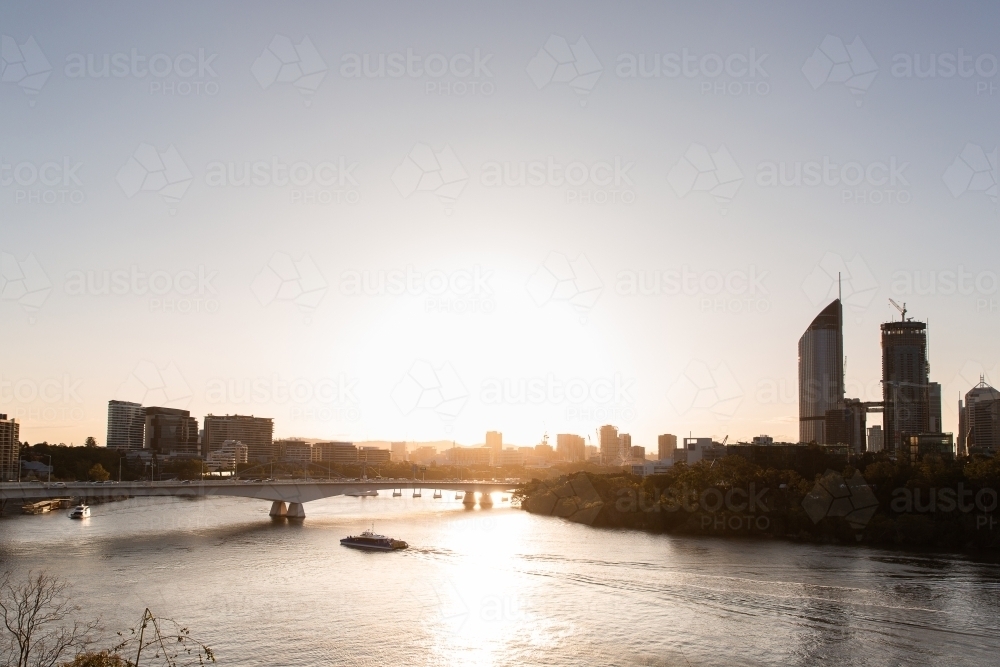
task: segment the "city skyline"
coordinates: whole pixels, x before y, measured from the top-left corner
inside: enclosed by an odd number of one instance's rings
[[[736,4],[712,19],[691,9],[653,30],[606,6],[569,19],[557,7],[532,8],[532,25],[519,25],[501,9],[445,12],[439,23],[408,32],[420,13],[408,7],[388,19],[374,8],[304,8],[292,19],[267,6],[239,18],[183,5],[151,22],[126,13],[114,28],[70,4],[58,17],[32,7],[0,9],[7,35],[49,74],[0,87],[14,132],[0,153],[4,283],[0,312],[18,353],[5,352],[0,379],[0,409],[18,418],[27,439],[77,443],[100,432],[109,397],[207,413],[263,413],[276,419],[277,436],[309,434],[332,439],[478,440],[483,429],[501,429],[511,441],[534,442],[545,432],[589,432],[614,422],[650,449],[662,431],[796,440],[798,431],[795,338],[843,285],[847,395],[880,401],[878,325],[894,318],[890,297],[930,324],[934,376],[942,385],[944,431],[958,432],[956,401],[984,375],[998,383],[1000,296],[991,245],[949,242],[993,233],[997,218],[992,35],[971,7],[949,8],[933,25],[885,7],[856,6],[847,13],[792,6],[778,17]],[[564,44],[579,51],[580,78],[571,84],[546,76]],[[845,86],[824,69],[846,44],[856,50],[858,78]],[[271,67],[290,43],[304,78],[281,82]],[[402,77],[389,72],[399,55],[412,66]],[[911,126],[935,127],[934,140],[913,136]],[[563,396],[570,385],[589,397],[577,404]],[[492,132],[515,119],[517,133]],[[925,77],[931,55],[940,67]]]

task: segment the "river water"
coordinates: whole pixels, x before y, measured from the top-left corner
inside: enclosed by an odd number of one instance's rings
[[[96,506],[90,519],[71,522],[62,511],[48,515],[0,517],[0,569],[45,569],[68,580],[85,616],[100,617],[109,632],[134,625],[148,605],[157,616],[175,618],[212,647],[223,665],[783,665],[996,665],[1000,649],[1000,565],[961,555],[911,554],[862,548],[665,536],[589,527],[512,509],[497,496],[496,508],[467,510],[449,493],[442,499],[390,498],[384,491],[379,498],[333,498],[306,504],[307,519],[297,525],[268,519],[269,503],[245,499],[138,499]],[[338,540],[373,523],[376,531],[409,542],[408,551],[368,553],[341,547]]]

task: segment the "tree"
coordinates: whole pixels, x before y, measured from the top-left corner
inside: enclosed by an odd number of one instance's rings
[[[83,650],[92,643],[92,633],[97,629],[97,622],[82,624],[69,618],[79,609],[70,602],[67,596],[68,583],[44,573],[30,574],[25,581],[19,583],[12,580],[10,572],[4,572],[0,577],[0,614],[8,636],[0,638],[0,663],[14,667],[55,667],[67,652]]]
[[[104,481],[109,480],[110,474],[100,463],[96,463],[88,470],[88,477],[94,481]]]
[[[84,446],[90,448],[96,448],[98,445],[94,437],[88,436],[85,441]]]

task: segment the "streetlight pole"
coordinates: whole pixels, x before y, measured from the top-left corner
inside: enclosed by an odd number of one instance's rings
[[[48,473],[48,479],[47,484],[51,484],[52,462],[52,457],[51,455],[47,455],[49,460]]]
[[[122,461],[123,461],[125,457],[120,457],[119,462],[119,483],[123,482],[122,481]]]

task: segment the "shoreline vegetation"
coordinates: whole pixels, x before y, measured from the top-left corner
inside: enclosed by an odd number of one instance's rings
[[[511,501],[532,514],[553,516],[596,527],[624,528],[680,535],[706,535],[878,546],[997,550],[1000,546],[1000,512],[997,507],[1000,484],[1000,458],[971,457],[952,461],[929,456],[920,462],[893,461],[881,454],[867,454],[845,466],[844,459],[818,452],[788,469],[763,467],[736,455],[689,465],[678,463],[665,474],[638,477],[623,471],[609,474],[581,472],[544,480],[534,479],[516,491]]]
[[[0,667],[132,667],[161,665],[168,667],[202,666],[216,662],[213,650],[205,644],[192,637],[189,630],[172,620],[157,617],[147,607],[137,625],[108,638],[99,620],[79,620],[80,607],[73,602],[69,585],[66,581],[43,572],[30,572],[20,577],[10,571],[0,571]]]

